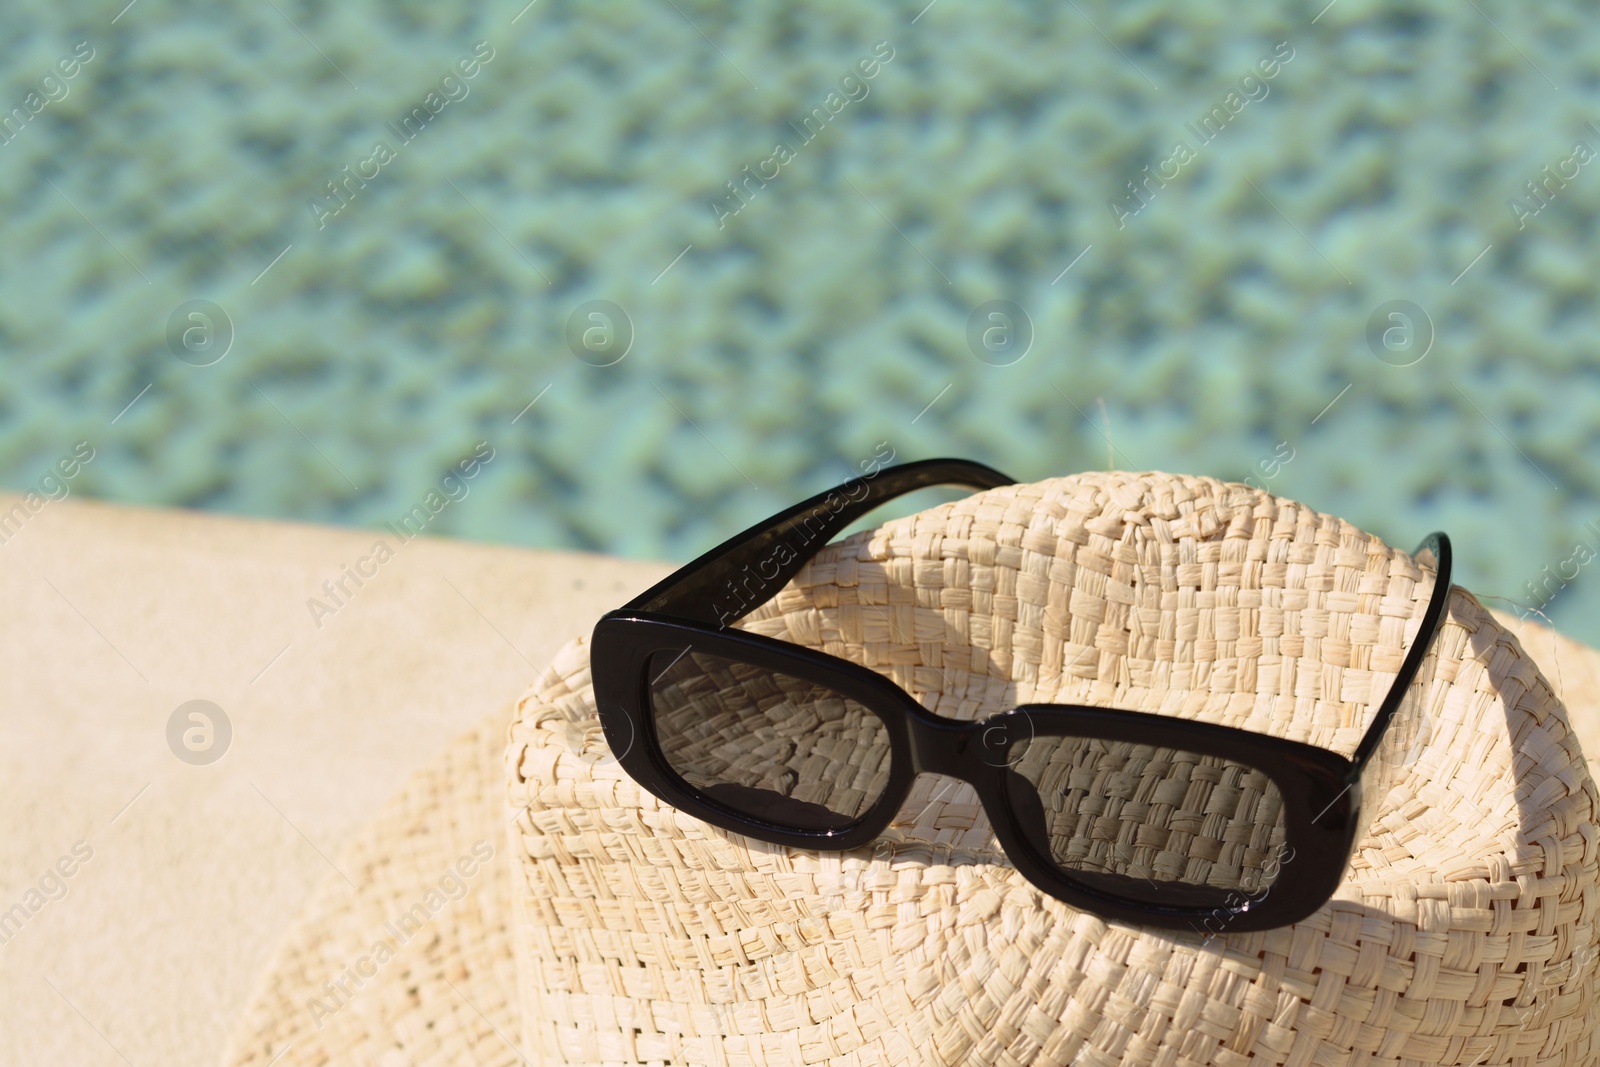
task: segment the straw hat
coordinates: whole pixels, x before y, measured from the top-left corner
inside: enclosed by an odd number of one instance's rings
[[[632,782],[606,748],[593,701],[585,640],[573,640],[511,710],[455,743],[349,848],[341,877],[323,883],[281,948],[231,1045],[228,1064],[687,1064],[857,1067],[1070,1064],[1158,1067],[1396,1064],[1586,1067],[1600,1060],[1594,1007],[1600,946],[1600,798],[1559,699],[1512,632],[1459,586],[1451,593],[1421,735],[1331,902],[1294,927],[1205,937],[1109,922],[1040,893],[1004,859],[968,787],[924,775],[890,831],[871,847],[840,855],[805,852],[745,840],[672,810]],[[859,662],[886,674],[939,714],[976,719],[1025,702],[1075,702],[1209,719],[1350,753],[1409,636],[1378,619],[1419,572],[1408,556],[1338,518],[1237,484],[1161,473],[1098,472],[994,489],[850,536],[824,549],[783,592],[737,625]]]

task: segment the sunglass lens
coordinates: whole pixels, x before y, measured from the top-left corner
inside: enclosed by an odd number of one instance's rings
[[[891,749],[889,735],[880,718],[864,706],[828,688],[786,674],[692,649],[656,652],[649,663],[649,691],[657,739],[668,764],[684,781],[721,807],[782,828],[807,831],[838,830],[854,825],[881,795],[889,780]]]
[[[1284,803],[1272,779],[1256,768],[1224,758],[1137,743],[1088,738],[1042,736],[1012,748],[1009,796],[1027,837],[1070,878],[1089,887],[1145,903],[1234,910],[1264,896],[1294,854],[1286,839]]]

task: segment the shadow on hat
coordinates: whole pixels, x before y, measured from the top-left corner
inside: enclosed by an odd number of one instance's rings
[[[514,707],[453,744],[348,849],[341,876],[322,883],[281,947],[230,1044],[228,1065],[606,1064],[937,1067],[961,1065],[1525,1065],[1583,1067],[1596,1063],[1595,975],[1600,966],[1600,799],[1561,702],[1513,632],[1467,591],[1451,589],[1424,695],[1336,893],[1307,919],[1282,928],[1169,930],[1110,920],[1042,893],[1006,859],[970,785],[921,774],[890,828],[868,846],[836,854],[771,845],[720,829],[673,809],[635,783],[605,744],[589,675],[588,642],[573,640]],[[986,490],[825,546],[778,595],[737,622],[738,628],[840,656],[890,678],[936,715],[973,721],[1028,703],[1076,703],[1233,726],[1351,754],[1404,649],[1387,584],[1410,558],[1337,517],[1214,478],[1104,471]]]

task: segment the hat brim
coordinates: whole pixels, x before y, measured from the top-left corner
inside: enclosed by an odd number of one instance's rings
[[[439,1065],[493,1067],[527,1062],[517,1047],[516,972],[510,935],[511,871],[505,849],[512,813],[507,807],[503,763],[511,710],[508,706],[453,742],[439,760],[418,773],[344,852],[338,869],[320,884],[281,944],[222,1060],[233,1067],[347,1064],[380,1067]]]
[[[506,800],[504,758],[512,710],[505,708],[453,742],[437,762],[421,771],[345,851],[339,869],[320,885],[283,941],[222,1060],[229,1067],[352,1064],[376,1067],[527,1064],[530,1060],[517,1046],[522,1027],[516,1012],[517,978],[511,929],[514,906],[507,849],[514,815]],[[1600,743],[1600,652],[1495,611],[1496,619],[1520,635],[1527,653],[1553,678],[1565,676],[1562,696],[1581,740]],[[1587,754],[1592,770],[1600,747],[1592,743]]]

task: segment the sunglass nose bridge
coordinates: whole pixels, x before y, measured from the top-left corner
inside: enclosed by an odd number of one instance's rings
[[[983,749],[986,724],[979,722],[957,722],[946,719],[926,719],[919,717],[911,721],[911,744],[914,770],[918,773],[937,773],[970,782],[974,752]]]

